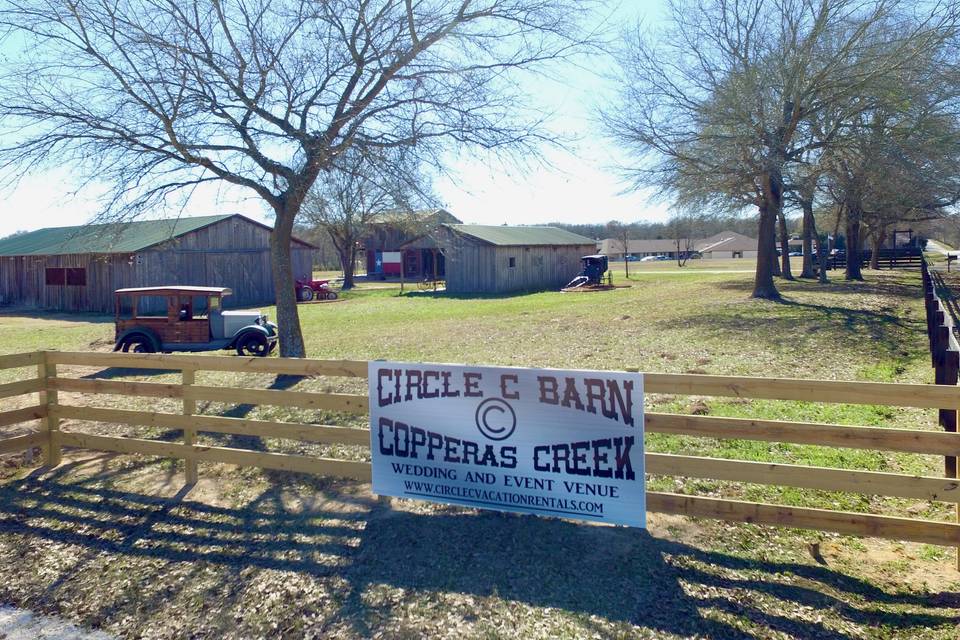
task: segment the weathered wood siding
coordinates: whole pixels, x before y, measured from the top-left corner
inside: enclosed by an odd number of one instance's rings
[[[109,312],[113,310],[113,291],[121,287],[136,286],[133,276],[133,269],[128,256],[85,254],[69,255],[0,257],[0,306],[11,306],[74,312]],[[47,268],[86,268],[86,286],[62,285],[46,286],[46,272]]]
[[[496,279],[494,291],[498,293],[520,291],[553,290],[561,288],[572,280],[581,270],[580,257],[595,252],[595,245],[590,244],[581,246],[575,245],[527,246],[501,246],[495,247],[488,258],[493,261]],[[512,257],[514,266],[510,266]]]
[[[595,251],[595,245],[503,246],[493,246],[484,243],[447,239],[445,243],[446,277],[447,291],[455,293],[502,293],[558,289],[564,286],[581,271],[580,258]],[[514,266],[510,267],[510,258],[514,258]]]
[[[201,286],[227,286],[235,293],[224,300],[224,307],[231,308],[274,303],[275,298],[269,252],[269,230],[241,218],[231,218],[184,235],[168,242],[135,254],[31,256],[0,257],[0,306],[18,306],[61,311],[112,312],[114,308],[113,293],[117,288],[170,285]],[[86,286],[46,285],[46,268],[86,268]],[[311,277],[314,248],[296,241],[291,254],[296,278]]]
[[[461,241],[445,248],[446,290],[452,293],[496,293],[496,281],[495,264],[491,258],[494,247],[473,242]]]
[[[270,230],[241,218],[234,217],[177,238],[167,243],[137,254],[137,286],[151,286],[169,284],[196,286],[223,286],[231,288],[235,294],[223,300],[225,309],[275,303],[275,298],[269,249]],[[292,248],[293,269],[296,278],[309,278],[312,274],[314,248],[295,241]]]

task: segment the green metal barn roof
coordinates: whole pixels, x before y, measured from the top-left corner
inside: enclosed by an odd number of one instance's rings
[[[42,229],[0,240],[0,256],[49,255],[96,253],[100,254],[136,252],[232,217],[236,214],[175,218],[173,219],[153,220]]]
[[[589,238],[557,227],[541,226],[506,226],[459,224],[450,224],[449,227],[456,232],[476,238],[487,243],[499,246],[538,245],[596,245],[595,241]]]

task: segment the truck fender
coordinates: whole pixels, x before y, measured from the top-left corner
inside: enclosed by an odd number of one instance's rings
[[[144,335],[151,342],[155,352],[160,352],[161,350],[162,343],[155,331],[145,327],[133,327],[123,332],[116,341],[113,351],[119,351],[124,340],[129,337],[136,334]]]
[[[241,329],[234,337],[230,343],[226,348],[235,348],[239,342],[252,333],[258,333],[269,339],[270,335],[266,328],[258,325],[251,325]]]

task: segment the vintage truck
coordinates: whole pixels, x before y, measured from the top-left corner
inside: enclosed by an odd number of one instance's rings
[[[223,349],[235,349],[239,355],[264,357],[273,351],[278,341],[277,326],[258,311],[224,311],[221,299],[232,294],[229,288],[182,286],[151,287],[120,289],[116,291],[115,345],[114,351],[145,353],[182,351],[187,352],[211,351]]]

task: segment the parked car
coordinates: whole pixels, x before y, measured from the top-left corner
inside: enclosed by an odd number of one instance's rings
[[[788,255],[790,257],[802,257],[804,253],[796,251],[792,251],[794,252],[789,252]]]
[[[624,260],[628,262],[632,262],[640,260],[639,258],[633,255],[627,255]]]
[[[320,300],[335,300],[338,296],[337,292],[330,288],[330,279],[320,280],[301,280],[297,279],[296,284],[297,299],[301,302],[309,302],[315,299]]]
[[[668,256],[664,255],[657,255],[659,256],[655,256],[655,260],[658,261],[668,261],[672,259]]]
[[[640,262],[649,262],[658,260],[660,258],[657,256],[646,256],[642,258],[641,257]]]
[[[151,287],[116,290],[115,351],[142,353],[169,352],[193,352],[235,349],[239,355],[264,357],[274,350],[278,341],[277,325],[269,321],[268,317],[258,311],[226,311],[222,309],[222,298],[233,294],[229,288],[180,286]]]

